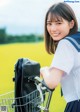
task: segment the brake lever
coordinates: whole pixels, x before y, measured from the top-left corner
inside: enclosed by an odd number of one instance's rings
[[[48,89],[48,90],[53,91],[56,89],[51,89],[46,85],[45,81],[40,79],[41,78],[36,76],[35,78],[36,82],[37,80],[39,84],[40,83]]]

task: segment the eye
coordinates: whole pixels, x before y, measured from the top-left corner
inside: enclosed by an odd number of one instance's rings
[[[56,22],[56,24],[60,24],[59,25],[63,23],[61,22]]]
[[[47,22],[47,25],[52,25],[52,23],[51,22]]]

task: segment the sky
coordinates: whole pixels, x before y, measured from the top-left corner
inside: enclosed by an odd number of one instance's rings
[[[45,15],[49,7],[53,4],[57,2],[63,2],[63,0],[0,0],[0,28],[6,28],[6,32],[9,34],[13,34],[14,35],[19,34],[17,35],[24,34],[28,34],[32,33],[41,34],[44,32],[44,23]],[[79,24],[80,24],[80,16],[79,12],[80,8],[80,2],[78,3],[69,3],[71,7],[72,7],[76,14]],[[68,1],[70,0],[66,0]],[[77,0],[79,1],[80,1],[80,0]]]

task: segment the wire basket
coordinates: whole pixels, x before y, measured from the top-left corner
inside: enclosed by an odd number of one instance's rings
[[[14,101],[14,91],[9,91],[11,92],[8,92],[4,94],[0,95],[0,112],[14,112],[14,108],[12,108],[12,105]]]
[[[54,92],[49,89],[43,84],[42,83],[41,81],[37,79],[39,83],[37,85],[37,89],[30,93],[30,94],[20,97],[14,98],[14,91],[12,91],[2,95],[0,95],[0,112],[49,112],[49,107],[52,95],[52,92]]]

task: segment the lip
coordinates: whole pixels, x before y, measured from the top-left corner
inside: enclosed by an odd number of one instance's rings
[[[61,34],[59,33],[52,33],[51,35],[55,37],[59,36]]]

